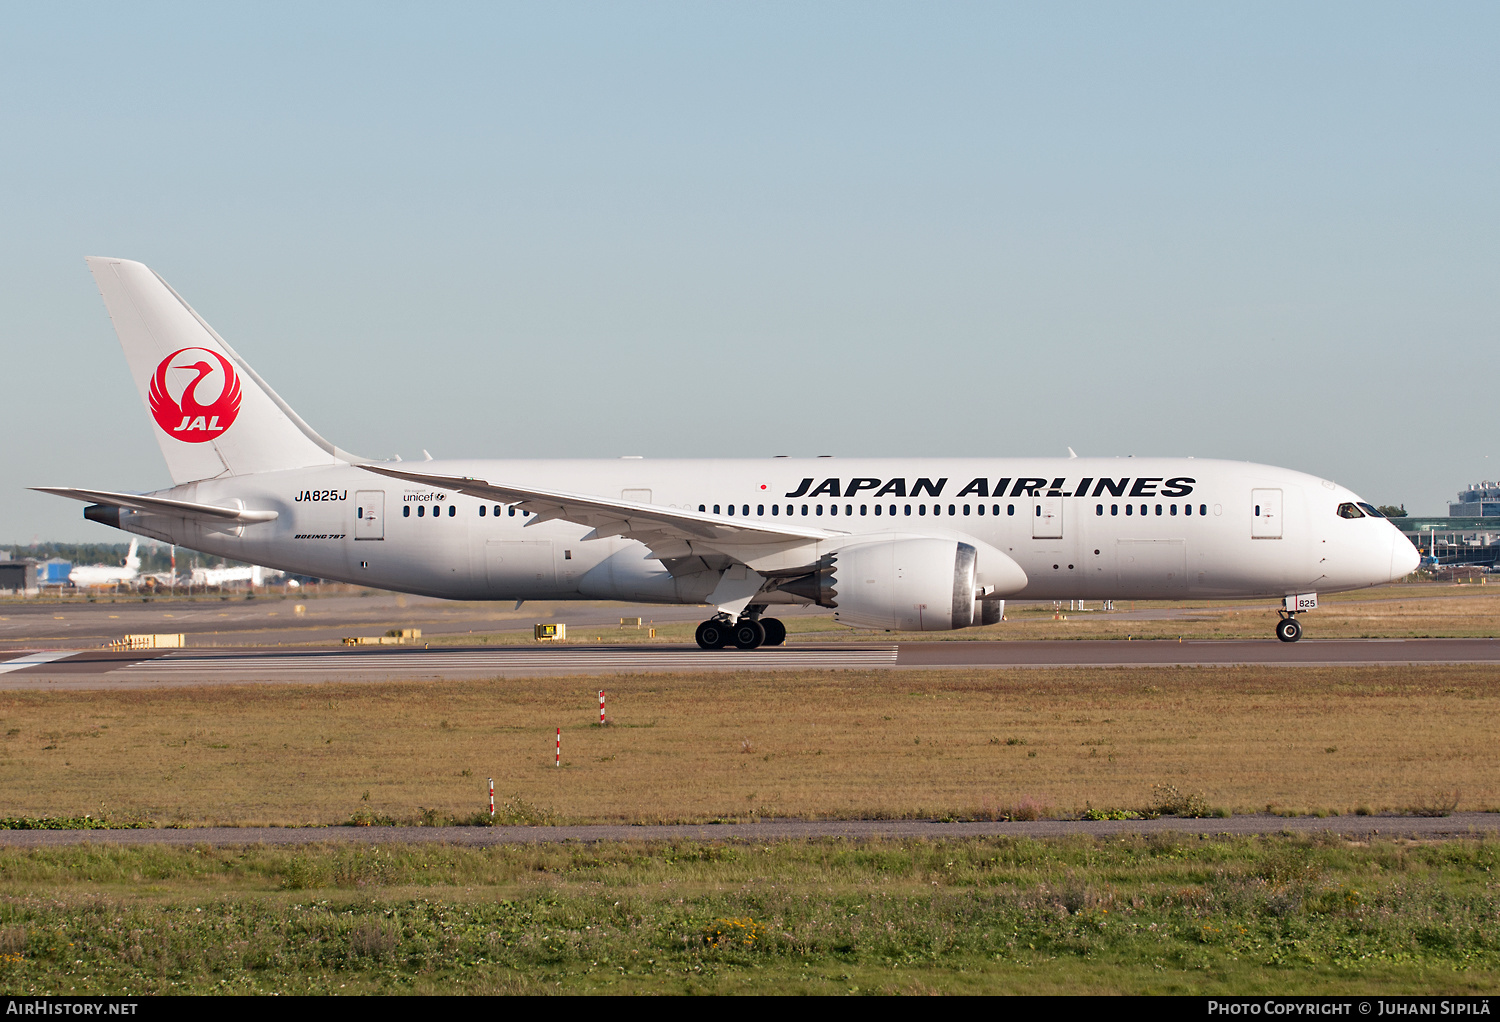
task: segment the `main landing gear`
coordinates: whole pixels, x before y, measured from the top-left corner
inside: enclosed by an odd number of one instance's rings
[[[1276,626],[1276,636],[1280,641],[1290,643],[1298,641],[1302,635],[1302,628],[1294,613],[1281,611],[1281,617]]]
[[[778,646],[785,642],[786,628],[778,619],[745,617],[734,623],[719,617],[700,623],[694,636],[701,649],[718,649],[731,646],[743,650],[751,650],[763,645]]]

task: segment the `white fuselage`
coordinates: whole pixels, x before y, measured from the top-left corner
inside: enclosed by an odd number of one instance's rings
[[[1376,517],[1342,518],[1336,509],[1359,498],[1341,486],[1295,471],[1241,462],[1165,458],[987,459],[775,459],[754,460],[431,461],[411,466],[436,475],[465,476],[772,522],[787,521],[858,536],[895,533],[979,540],[1012,557],[1028,577],[1020,599],[1253,598],[1363,588],[1403,576],[1416,566],[1412,546],[1390,522]],[[708,596],[702,585],[675,578],[637,541],[615,537],[584,541],[589,528],[559,520],[540,522],[510,507],[432,487],[405,484],[355,467],[337,466],[251,474],[189,483],[157,494],[182,500],[278,512],[276,520],[219,531],[189,519],[124,514],[120,527],[218,555],[333,580],[454,599],[600,599],[697,604]],[[788,594],[768,593],[763,603],[806,603]]]
[[[70,572],[68,581],[76,587],[108,586],[130,584],[140,581],[138,570],[133,568],[96,565],[75,567]]]

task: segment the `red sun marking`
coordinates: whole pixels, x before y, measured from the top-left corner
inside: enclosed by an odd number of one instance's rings
[[[219,353],[207,348],[190,347],[178,350],[160,362],[152,379],[148,396],[152,414],[159,427],[176,439],[190,444],[210,441],[222,435],[235,421],[241,404],[241,384],[231,363]],[[197,392],[200,385],[215,374],[219,375],[219,394],[207,404],[200,402]],[[197,373],[180,391],[175,400],[171,392],[183,377],[179,374],[177,380],[168,382],[169,369]]]
[[[765,490],[767,489],[767,485],[765,484],[761,484],[760,487],[761,490]]]

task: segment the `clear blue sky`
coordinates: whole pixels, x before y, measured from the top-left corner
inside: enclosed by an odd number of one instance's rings
[[[0,347],[6,379],[0,541],[108,539],[73,503],[23,491],[27,483],[149,489],[169,482],[83,255],[140,258],[161,273],[322,433],[349,449],[377,456],[683,456],[799,454],[1187,454],[1271,462],[1333,478],[1376,500],[1437,513],[1464,483],[1500,474],[1495,398],[1500,337],[1500,6],[1485,4],[858,4],[204,5],[9,5],[0,39]]]

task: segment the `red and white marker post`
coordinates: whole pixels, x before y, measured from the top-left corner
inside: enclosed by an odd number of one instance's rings
[[[492,818],[495,816],[495,798],[493,778],[489,778],[489,813]]]
[[[599,698],[599,723],[602,727],[606,724],[605,711],[605,692],[601,689],[598,694]]]
[[[558,726],[556,733],[556,741],[555,766],[559,768],[561,764],[560,760],[561,752],[561,730]]]

